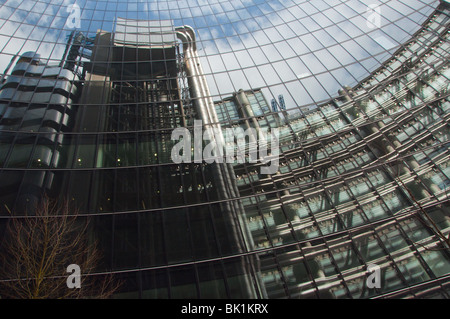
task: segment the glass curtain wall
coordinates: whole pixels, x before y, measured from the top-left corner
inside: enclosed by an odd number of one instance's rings
[[[450,6],[447,1],[281,0],[118,0],[114,1],[68,0],[0,0],[0,232],[10,219],[9,211],[21,216],[45,195],[70,202],[79,212],[79,218],[90,220],[90,235],[98,241],[104,257],[96,272],[109,272],[124,281],[117,298],[448,298],[450,294],[449,122],[449,34]],[[268,146],[266,156],[251,160],[251,142]],[[367,285],[372,266],[379,268],[379,286]],[[185,141],[183,162],[174,159],[174,149]],[[231,157],[216,156],[220,146],[233,152]],[[204,133],[211,129],[216,133],[212,138]],[[264,170],[274,164],[275,170]]]

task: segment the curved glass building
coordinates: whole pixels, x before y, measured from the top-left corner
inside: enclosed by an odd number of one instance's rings
[[[21,216],[44,196],[69,201],[90,224],[90,237],[98,241],[104,256],[97,273],[112,273],[124,282],[116,296],[122,298],[448,298],[450,294],[450,235],[449,98],[450,6],[447,1],[429,0],[231,0],[127,0],[104,1],[82,0],[0,0],[0,221],[4,227],[11,217],[9,211]]]

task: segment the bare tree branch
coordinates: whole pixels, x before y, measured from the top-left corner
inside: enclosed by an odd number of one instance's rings
[[[101,255],[96,244],[88,241],[88,219],[77,218],[77,212],[72,212],[67,201],[59,203],[45,197],[40,204],[33,212],[20,215],[12,215],[7,228],[6,235],[0,248],[0,294],[2,298],[25,298],[29,299],[42,298],[52,299],[65,298],[109,298],[120,287],[120,283],[111,276],[93,274],[101,259]],[[81,288],[69,288],[66,281],[70,274],[66,272],[70,264],[77,264],[81,270]]]

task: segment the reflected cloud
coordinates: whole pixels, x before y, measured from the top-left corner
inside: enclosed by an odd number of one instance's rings
[[[66,38],[70,30],[65,26],[68,15],[67,7],[75,3],[81,8],[81,32],[94,33],[99,29],[111,29],[116,17],[151,19],[170,19],[177,25],[191,25],[196,31],[200,59],[214,98],[229,95],[239,88],[246,90],[258,87],[270,89],[273,98],[282,93],[293,107],[301,107],[306,102],[319,102],[337,94],[336,86],[350,85],[363,78],[415,31],[439,1],[435,0],[419,1],[338,1],[268,0],[263,2],[250,0],[233,1],[203,0],[185,0],[168,2],[139,0],[135,2],[119,1],[112,4],[90,0],[54,0],[45,2],[9,0],[0,2],[0,43],[2,48],[0,58],[0,70],[4,69],[14,54],[35,49],[44,57],[57,60],[62,55]],[[316,85],[318,79],[326,77],[333,80],[331,85]],[[299,87],[306,88],[308,98],[299,95]],[[348,72],[354,77],[339,76]],[[299,84],[294,81],[307,81]]]

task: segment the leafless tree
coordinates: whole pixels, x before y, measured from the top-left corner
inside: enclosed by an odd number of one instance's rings
[[[77,212],[72,212],[67,201],[61,204],[45,197],[33,212],[24,214],[20,216],[11,214],[3,242],[0,248],[0,297],[5,298],[36,299],[97,298],[110,298],[121,284],[108,274],[101,275],[93,273],[101,260],[101,255],[96,243],[88,239],[88,220],[80,218]],[[78,265],[82,273],[79,277],[80,288],[69,288],[68,281],[72,274],[66,268],[72,264]]]

